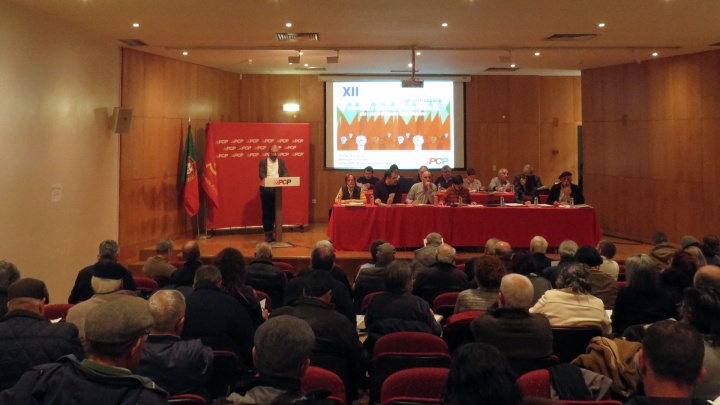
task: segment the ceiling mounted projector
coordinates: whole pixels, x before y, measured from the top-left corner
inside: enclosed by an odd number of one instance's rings
[[[424,81],[419,79],[411,79],[409,80],[402,80],[402,88],[423,88],[424,86]]]

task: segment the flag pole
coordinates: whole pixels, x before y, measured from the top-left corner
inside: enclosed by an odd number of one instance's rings
[[[197,237],[198,239],[202,239],[200,232],[200,226],[199,219],[199,215],[196,214],[195,216],[196,220],[197,233]],[[188,126],[192,125],[191,124],[191,118],[192,117],[188,116]]]
[[[212,237],[208,235],[207,226],[208,209],[207,198],[205,198],[204,201],[204,233],[202,236],[200,233],[200,229],[199,218],[198,221],[198,239],[202,240],[206,240]],[[205,135],[207,140],[207,123],[205,129]],[[204,187],[202,187],[203,189],[202,193],[206,195],[205,190],[204,192]],[[209,117],[208,120],[208,124],[210,120],[210,118]],[[206,143],[206,149],[207,147],[207,141]],[[203,160],[203,164],[205,163]]]

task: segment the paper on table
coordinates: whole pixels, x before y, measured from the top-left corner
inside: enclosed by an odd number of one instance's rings
[[[262,299],[260,302],[261,309],[264,310],[265,310],[266,300],[267,299]]]

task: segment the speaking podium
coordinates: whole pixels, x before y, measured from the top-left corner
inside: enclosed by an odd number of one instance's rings
[[[261,185],[268,188],[273,188],[275,195],[275,229],[276,241],[271,245],[278,247],[282,247],[282,245],[290,245],[282,242],[282,189],[286,187],[295,187],[300,186],[300,177],[279,177],[275,178],[266,178],[262,180]]]

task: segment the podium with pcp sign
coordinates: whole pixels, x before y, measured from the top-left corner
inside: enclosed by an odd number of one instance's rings
[[[282,244],[282,189],[288,187],[300,187],[300,177],[278,177],[276,178],[266,178],[261,181],[261,186],[274,189],[275,197],[275,236],[276,240],[273,244]]]

